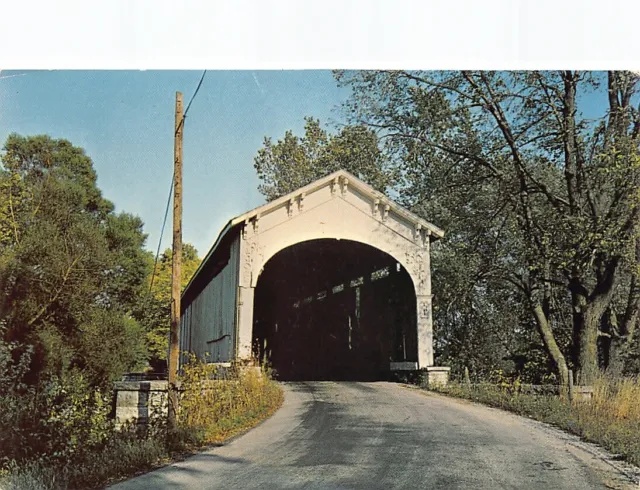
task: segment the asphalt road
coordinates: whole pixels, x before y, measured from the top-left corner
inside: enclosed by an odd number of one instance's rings
[[[196,455],[186,460],[111,487],[115,490],[182,489],[419,489],[588,489],[625,487],[625,480],[602,461],[563,438],[559,433],[530,420],[485,407],[389,383],[314,382],[285,384],[285,404],[274,416],[256,428],[227,444]]]

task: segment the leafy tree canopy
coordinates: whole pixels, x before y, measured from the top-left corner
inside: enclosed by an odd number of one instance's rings
[[[46,136],[25,137],[13,134],[8,137],[3,150],[0,183],[0,319],[5,328],[4,339],[35,347],[30,374],[31,378],[61,374],[74,367],[80,367],[92,374],[91,383],[102,385],[144,362],[146,351],[141,328],[131,316],[132,308],[145,283],[148,267],[148,253],[143,248],[146,237],[140,218],[124,213],[116,214],[112,203],[102,197],[91,159],[84,152],[67,141]]]
[[[345,126],[338,134],[333,135],[322,129],[319,121],[312,118],[306,118],[304,137],[297,137],[290,131],[286,132],[283,139],[273,143],[270,137],[265,138],[263,147],[255,158],[254,166],[262,183],[259,187],[260,192],[270,201],[295,190],[315,180],[340,169],[346,170],[361,178],[377,189],[384,192],[392,184],[394,177],[392,169],[388,167],[378,144],[378,139],[375,132],[363,126]]]

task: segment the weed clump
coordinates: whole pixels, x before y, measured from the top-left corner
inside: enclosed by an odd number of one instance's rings
[[[221,368],[213,364],[207,364],[192,357],[185,367],[180,378],[182,390],[178,414],[178,426],[192,433],[197,433],[200,441],[205,444],[217,443],[242,429],[252,426],[266,413],[270,414],[282,403],[283,397],[282,390],[271,379],[270,369],[250,366],[233,365],[229,368]]]

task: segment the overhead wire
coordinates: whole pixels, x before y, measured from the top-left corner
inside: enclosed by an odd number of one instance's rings
[[[160,235],[156,254],[155,256],[153,272],[151,278],[148,295],[152,294],[151,293],[155,277],[161,246],[171,201],[175,179],[175,171],[172,176],[169,194],[166,207]],[[195,98],[199,91],[207,71],[208,70],[204,70],[197,86],[183,114],[180,122],[174,133],[174,138],[183,127],[188,112]]]
[[[192,103],[196,96],[201,86],[207,71],[208,70],[204,70],[195,91],[190,100],[185,110],[185,112],[183,118],[186,117],[187,114],[190,108]]]
[[[151,278],[149,289],[149,296],[151,293],[152,289],[157,267],[158,260],[160,252],[161,245],[166,223],[171,201],[175,178],[175,172],[172,177],[171,182],[169,194],[166,207],[162,226],[156,254],[155,256],[153,272]]]
[[[174,136],[178,134],[178,131],[184,126],[184,122],[186,118],[191,105],[197,94],[201,86],[207,71],[208,70],[204,70],[202,75],[196,88],[185,110],[179,125],[176,129]]]

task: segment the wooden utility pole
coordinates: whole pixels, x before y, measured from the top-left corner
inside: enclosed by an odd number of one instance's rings
[[[171,428],[175,427],[178,402],[177,386],[176,385],[178,369],[179,355],[180,320],[181,308],[180,304],[181,286],[182,233],[182,140],[184,124],[183,119],[183,96],[182,92],[176,92],[175,119],[174,146],[174,185],[173,208],[173,232],[171,310],[171,321],[169,345],[168,374],[169,393],[168,421]]]

